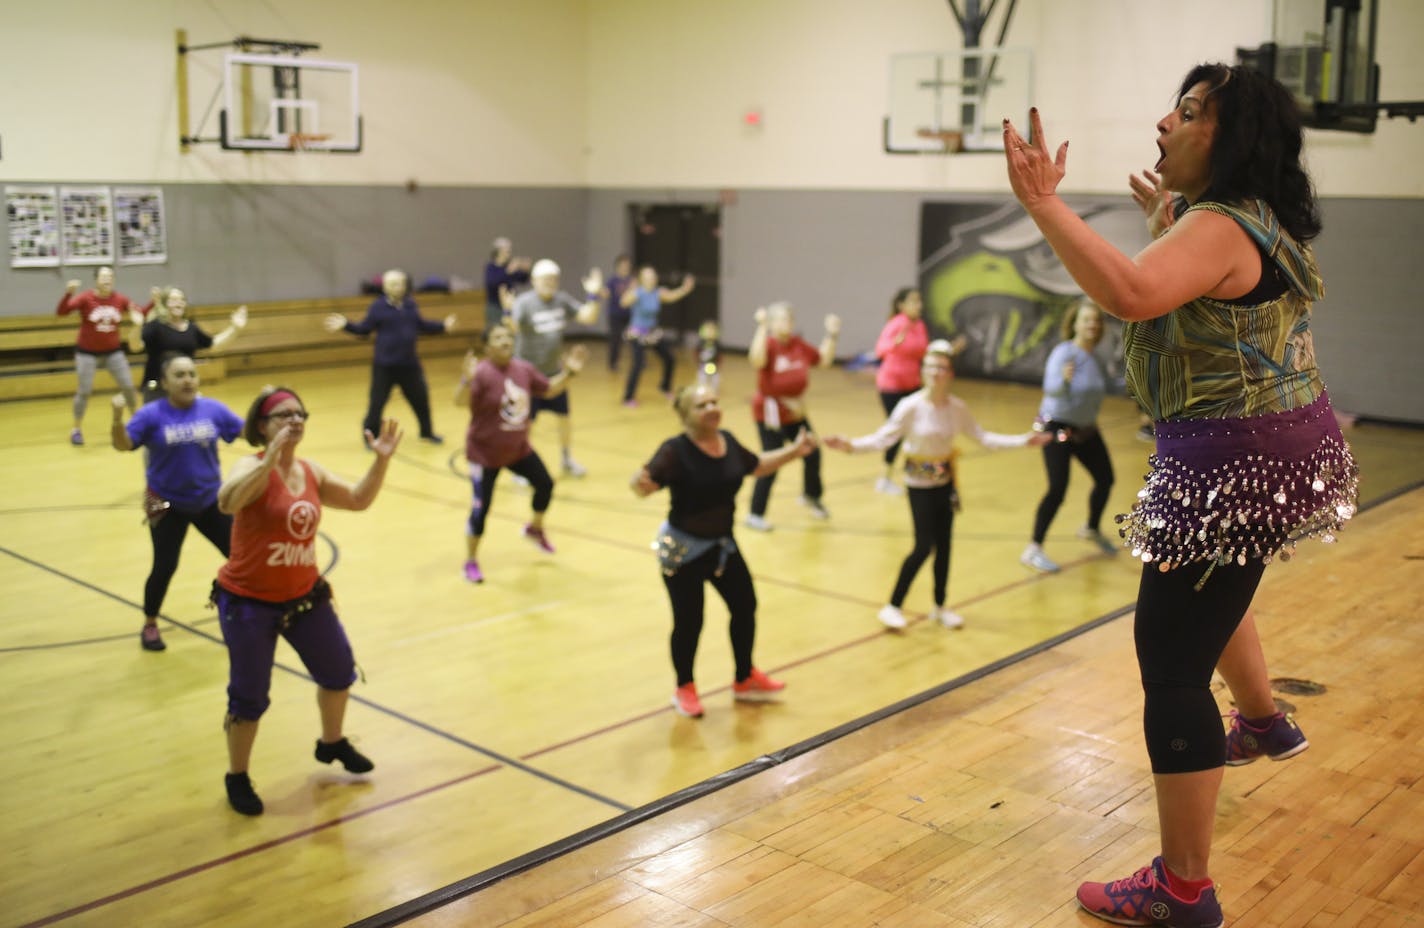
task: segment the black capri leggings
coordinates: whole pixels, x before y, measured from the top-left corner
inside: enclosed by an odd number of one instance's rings
[[[1069,482],[1071,458],[1077,458],[1089,472],[1094,482],[1089,499],[1088,528],[1099,532],[1101,519],[1114,481],[1114,474],[1110,458],[1100,432],[1094,428],[1086,432],[1079,430],[1075,440],[1049,443],[1041,448],[1048,480],[1048,488],[1037,509],[1033,530],[1033,541],[1041,545],[1066,493]],[[1051,419],[1044,428],[1054,431],[1072,426]]]
[[[926,558],[933,552],[934,603],[942,607],[946,599],[954,512],[953,507],[954,485],[950,483],[942,486],[927,488],[907,487],[907,496],[912,516],[915,546],[903,562],[890,602],[897,608],[902,606],[912,582]]]
[[[1225,735],[1219,710],[1209,687],[1218,659],[1249,608],[1265,567],[1259,559],[1243,565],[1216,566],[1199,591],[1193,589],[1207,569],[1203,563],[1191,564],[1163,573],[1154,565],[1143,565],[1134,628],[1135,644],[1144,693],[1144,727],[1146,744],[1153,772],[1161,774],[1196,772],[1224,766]]]
[[[153,565],[145,584],[143,609],[146,617],[156,617],[159,613],[172,578],[178,566],[182,545],[191,524],[226,557],[230,555],[232,517],[220,512],[215,502],[199,512],[184,511],[174,507],[168,509],[156,523],[149,523],[153,549]]]
[[[883,408],[887,417],[901,400],[917,391],[910,391],[902,391],[880,392],[879,394]],[[884,452],[884,461],[887,466],[892,465],[899,450],[901,442],[897,441]]]
[[[773,430],[764,423],[757,423],[763,451],[773,451],[795,441],[801,430],[814,431],[808,419],[785,424]],[[803,459],[803,495],[812,500],[820,501],[823,493],[820,451],[818,447]],[[750,506],[750,513],[760,516],[765,516],[776,475],[776,471],[755,480]]]
[[[477,537],[483,535],[485,523],[491,506],[496,480],[502,468],[488,468],[470,461],[469,466],[473,495],[472,509],[467,523],[469,534]],[[550,505],[554,483],[546,467],[536,452],[532,452],[507,468],[528,480],[533,491],[532,510],[537,513],[545,512]]]
[[[721,577],[716,574],[722,551],[715,547],[702,556],[681,566],[673,575],[663,577],[670,598],[673,615],[673,628],[671,636],[671,652],[678,687],[694,681],[694,663],[704,619],[705,583],[710,583],[723,599],[730,613],[729,631],[734,658],[736,680],[745,680],[751,674],[757,600],[750,573],[740,552],[729,553]]]

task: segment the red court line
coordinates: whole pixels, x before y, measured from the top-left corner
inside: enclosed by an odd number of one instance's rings
[[[170,874],[26,924],[19,928],[41,928],[246,857],[315,834],[319,832],[405,803],[497,770],[504,766],[496,764],[462,776],[259,844]],[[630,717],[521,756],[520,760],[528,760],[673,710],[668,706]],[[881,603],[775,578],[756,577],[759,582],[873,608]],[[874,632],[842,643],[773,668],[778,671],[800,666],[878,639],[886,633]],[[1031,583],[1042,581],[1051,575],[1044,574],[1024,578],[955,603],[958,608]],[[565,534],[640,552],[647,550],[643,547],[576,530],[567,530]],[[1095,558],[1090,556],[1064,563],[1063,567],[1077,566]],[[726,685],[707,691],[707,695],[716,695],[731,688]],[[926,621],[925,615],[911,620],[911,625]],[[417,491],[410,496],[426,496]]]
[[[406,795],[394,798],[365,809],[335,818],[218,858],[213,859],[40,919],[24,924],[19,928],[40,928],[102,907],[243,858],[320,832],[325,830],[413,800],[501,769],[504,765],[494,764],[442,783],[436,784]]]

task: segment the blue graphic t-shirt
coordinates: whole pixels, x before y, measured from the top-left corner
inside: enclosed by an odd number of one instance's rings
[[[166,397],[140,408],[125,427],[133,446],[148,448],[147,481],[151,490],[177,507],[190,510],[203,510],[214,503],[221,483],[221,473],[217,448],[218,439],[231,443],[243,432],[244,422],[230,408],[215,400],[198,396],[192,406],[185,409],[174,407]]]

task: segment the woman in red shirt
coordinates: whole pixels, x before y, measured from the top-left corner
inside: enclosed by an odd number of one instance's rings
[[[120,333],[120,327],[134,312],[136,321],[146,315],[153,304],[136,309],[128,298],[114,289],[114,273],[112,268],[106,266],[95,269],[95,288],[76,294],[81,284],[78,280],[70,280],[55,312],[61,316],[77,312],[81,316],[75,354],[78,388],[73,401],[73,427],[70,438],[71,444],[83,446],[82,423],[97,370],[101,366],[108,370],[119,387],[131,411],[138,409],[139,403]]]
[[[922,318],[923,302],[919,289],[905,286],[897,291],[892,300],[890,316],[877,341],[875,354],[881,362],[876,375],[876,383],[885,413],[889,415],[898,403],[921,387],[920,369],[929,343],[928,329]],[[903,491],[893,480],[894,462],[900,446],[898,440],[884,451],[885,472],[876,482],[876,491],[897,496]]]
[[[395,420],[383,420],[380,436],[364,436],[376,457],[366,475],[354,486],[315,463],[295,457],[309,415],[296,393],[284,387],[264,388],[248,410],[243,433],[249,443],[263,450],[238,462],[218,492],[218,509],[234,516],[230,558],[219,571],[214,593],[229,658],[228,712],[225,722],[230,766],[225,785],[232,809],[246,815],[260,815],[264,808],[249,779],[248,768],[260,718],[268,706],[271,674],[278,635],[290,643],[317,684],[322,733],[314,757],[325,764],[338,759],[349,773],[368,773],[375,765],[352,746],[342,733],[349,688],[357,677],[351,647],[331,602],[331,590],[316,566],[315,540],[323,506],[360,511],[369,507],[379,491],[390,459],[402,438]]]
[[[753,414],[764,451],[771,452],[797,440],[801,432],[811,430],[803,397],[812,367],[828,367],[833,363],[841,319],[832,314],[825,317],[825,336],[819,349],[794,333],[795,322],[791,304],[777,303],[767,308],[759,308],[754,316],[757,325],[748,350],[748,359],[757,372],[757,392],[753,400]],[[825,520],[829,515],[823,505],[819,450],[813,450],[804,460],[803,504],[809,508],[813,518]],[[770,531],[773,527],[765,518],[774,479],[774,471],[758,477],[754,486],[750,508],[745,524],[756,531]]]

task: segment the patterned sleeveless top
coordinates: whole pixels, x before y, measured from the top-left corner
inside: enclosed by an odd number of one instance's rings
[[[1290,238],[1266,203],[1253,200],[1238,205],[1202,201],[1188,210],[1209,210],[1236,220],[1278,270],[1287,292],[1258,305],[1239,305],[1202,296],[1158,318],[1126,325],[1124,338],[1127,386],[1130,394],[1154,421],[1245,417],[1296,409],[1310,404],[1323,393],[1309,325],[1312,302],[1323,297],[1323,286],[1311,248]]]

